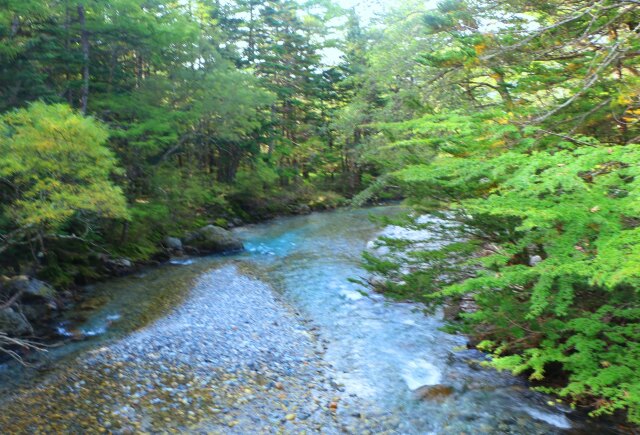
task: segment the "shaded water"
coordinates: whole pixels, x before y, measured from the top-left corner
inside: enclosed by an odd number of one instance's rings
[[[213,257],[183,261],[131,277],[114,280],[91,288],[92,299],[84,305],[85,311],[75,309],[61,325],[62,332],[94,337],[52,351],[50,357],[55,360],[96,347],[109,340],[126,339],[127,334],[162,316],[187,297],[194,280],[213,267],[230,263],[239,264],[239,268],[272,285],[294,306],[311,320],[327,343],[326,358],[335,368],[334,376],[346,394],[353,394],[396,417],[399,422],[397,433],[564,433],[606,433],[605,429],[572,414],[559,403],[549,404],[550,398],[530,392],[520,379],[481,368],[477,362],[485,357],[477,352],[466,350],[464,337],[443,333],[439,329],[443,324],[439,316],[425,315],[420,304],[392,302],[349,281],[365,273],[359,266],[360,253],[382,230],[367,216],[398,213],[398,208],[386,207],[366,210],[349,210],[280,219],[268,223],[238,229],[237,233],[245,242],[247,252],[229,257]],[[412,390],[422,386],[444,384],[451,393],[435,400],[417,400]],[[0,374],[0,382],[7,386],[10,378],[17,379],[10,369]]]

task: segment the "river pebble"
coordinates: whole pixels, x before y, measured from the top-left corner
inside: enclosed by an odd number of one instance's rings
[[[277,297],[268,285],[239,273],[233,265],[203,274],[186,301],[165,318],[119,341],[80,357],[66,368],[56,371],[44,383],[21,390],[1,404],[0,433],[109,433],[120,434],[141,432],[246,434],[251,433],[360,433],[392,430],[394,423],[371,404],[360,403],[356,397],[343,397],[344,388],[333,380],[332,370],[322,358],[322,345],[309,323]],[[360,410],[367,408],[378,416],[369,420]]]

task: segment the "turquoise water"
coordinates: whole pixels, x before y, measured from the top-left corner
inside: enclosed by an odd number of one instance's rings
[[[399,209],[389,207],[366,210],[343,210],[331,213],[280,219],[265,225],[242,228],[237,232],[246,242],[247,252],[240,258],[256,266],[262,278],[269,281],[319,326],[322,336],[329,340],[326,357],[336,369],[336,377],[346,390],[384,407],[400,418],[401,426],[397,429],[402,433],[523,433],[588,432],[589,423],[584,420],[573,422],[567,408],[558,403],[550,407],[548,397],[531,393],[519,379],[480,368],[476,362],[486,358],[480,352],[465,350],[466,338],[439,331],[443,324],[441,316],[425,315],[422,305],[391,301],[348,280],[362,276],[366,273],[360,268],[360,253],[383,230],[369,219],[369,215],[394,214]],[[453,394],[440,400],[424,401],[416,400],[413,390],[422,386],[436,384],[452,387]],[[396,235],[403,230],[394,228]]]
[[[349,280],[366,274],[360,267],[360,254],[384,229],[369,219],[369,215],[388,215],[398,213],[398,207],[381,207],[372,209],[348,210],[277,219],[268,223],[238,228],[235,233],[245,241],[246,252],[231,256],[178,259],[167,265],[132,276],[113,280],[89,288],[92,296],[84,306],[67,313],[59,325],[61,333],[70,335],[69,344],[50,350],[51,367],[74,363],[72,356],[95,349],[110,341],[125,340],[128,334],[160,318],[186,298],[195,280],[214,267],[233,263],[241,273],[248,273],[272,285],[284,299],[303,314],[326,342],[325,358],[335,367],[333,375],[339,388],[391,416],[399,421],[396,433],[418,434],[439,433],[471,434],[480,433],[542,434],[557,433],[616,433],[603,424],[598,425],[548,397],[529,391],[523,380],[483,368],[478,363],[486,357],[478,352],[466,349],[464,336],[442,333],[443,322],[440,315],[427,315],[420,304],[391,301]],[[0,371],[0,385],[8,389],[25,382],[37,383],[47,376],[46,370],[28,371],[6,364]],[[430,385],[441,385],[447,393],[431,400],[417,399],[414,389]],[[388,229],[398,234],[403,231],[398,228]]]

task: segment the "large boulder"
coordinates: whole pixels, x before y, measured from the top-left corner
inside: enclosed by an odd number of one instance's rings
[[[185,238],[185,243],[188,247],[192,248],[200,254],[224,253],[242,251],[244,248],[242,241],[229,231],[218,226],[212,225],[208,225],[192,233]]]
[[[56,291],[47,283],[34,278],[30,278],[25,276],[16,276],[12,281],[17,290],[23,287],[25,296],[35,299],[44,299],[48,301],[54,300],[56,297]]]
[[[33,329],[25,317],[11,308],[7,308],[0,310],[0,331],[10,336],[15,336],[28,335],[33,333]]]
[[[22,293],[22,300],[42,300],[50,302],[56,300],[56,292],[51,286],[44,282],[24,275],[19,275],[11,278],[3,277],[1,278],[0,285],[4,294],[13,295],[16,293]]]
[[[164,238],[163,243],[164,247],[168,250],[174,252],[179,252],[183,251],[183,246],[182,242],[179,238],[168,236]]]
[[[136,269],[136,265],[130,260],[126,258],[111,257],[105,254],[100,254],[98,258],[104,271],[110,275],[115,276],[124,276],[133,273]]]
[[[57,292],[45,282],[23,275],[13,277],[0,277],[0,293],[5,301],[16,298],[14,304],[0,313],[0,329],[11,335],[19,335],[33,332],[28,322],[36,324],[48,321],[58,308]]]
[[[27,297],[38,299],[54,300],[56,296],[56,291],[47,283],[34,278],[31,278],[25,275],[20,275],[9,278],[3,276],[0,285],[5,292],[12,293],[22,292]]]

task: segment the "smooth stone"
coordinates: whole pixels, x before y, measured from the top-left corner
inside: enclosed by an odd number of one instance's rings
[[[192,233],[185,239],[185,243],[186,247],[192,248],[201,254],[209,254],[242,251],[244,248],[242,241],[229,231],[223,228],[213,225],[208,225]]]
[[[421,400],[436,400],[440,401],[445,399],[453,394],[454,390],[452,386],[441,384],[437,384],[435,385],[426,385],[413,390],[413,394],[416,399]]]

